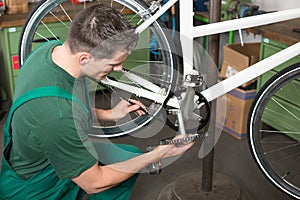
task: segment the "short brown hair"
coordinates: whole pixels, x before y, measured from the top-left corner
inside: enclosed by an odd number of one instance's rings
[[[76,15],[71,24],[69,31],[67,42],[69,45],[72,53],[83,52],[81,51],[89,52],[96,58],[111,58],[116,51],[126,51],[130,52],[135,48],[137,41],[138,37],[133,26],[130,25],[130,24],[119,11],[111,7],[103,5],[94,5],[83,10]]]

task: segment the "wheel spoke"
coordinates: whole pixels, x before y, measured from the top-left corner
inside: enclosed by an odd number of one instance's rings
[[[296,119],[298,120],[296,121],[300,121],[299,117],[298,117],[284,106],[278,102],[278,101],[273,98],[271,99],[282,108],[288,113]]]
[[[279,151],[288,150],[286,149],[292,148],[296,148],[294,147],[299,146],[298,142],[297,144],[295,144],[283,147],[275,149],[271,151],[264,152],[265,155],[278,152]]]
[[[283,134],[281,133],[288,134],[294,134],[299,135],[300,133],[299,131],[291,131],[285,130],[287,131],[279,130],[281,131],[275,130],[260,130],[261,133],[272,133]]]

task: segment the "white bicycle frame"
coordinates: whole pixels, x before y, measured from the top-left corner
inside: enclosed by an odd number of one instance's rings
[[[183,68],[184,66],[183,77],[192,72],[193,68],[192,64],[188,61],[193,60],[193,39],[199,37],[216,34],[259,26],[283,21],[298,18],[300,17],[300,8],[293,9],[275,12],[254,16],[203,25],[197,26],[193,26],[193,0],[169,0],[166,4],[161,7],[153,16],[148,19],[136,29],[136,33],[140,33],[148,27],[166,11],[178,1],[179,1],[180,22],[180,34],[183,57]],[[219,97],[245,83],[257,77],[283,63],[300,54],[300,42],[299,42],[291,46],[263,60],[214,85],[201,92],[208,102],[209,102]],[[164,95],[159,94],[159,88],[155,85],[143,79],[139,78],[138,82],[147,85],[149,90],[138,88],[131,88],[127,85],[107,79],[102,81],[108,84],[127,91],[137,91],[135,94],[162,104],[166,98]],[[175,108],[179,108],[178,100],[172,98],[166,104]],[[131,77],[133,80],[139,77]]]

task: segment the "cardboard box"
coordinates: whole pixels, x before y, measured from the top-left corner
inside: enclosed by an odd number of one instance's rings
[[[251,106],[253,100],[256,95],[256,90],[245,90],[238,88],[233,90],[226,94],[226,113],[224,113],[217,109],[216,118],[217,127],[222,129],[227,133],[228,133],[238,139],[242,139],[246,137],[247,135],[247,121],[249,110]]]
[[[220,76],[225,79],[229,77],[259,61],[260,49],[260,43],[247,43],[243,45],[245,46],[241,46],[241,44],[232,44],[226,45],[223,47],[224,53],[223,61]],[[254,79],[242,85],[242,87],[246,87],[248,86],[256,80]]]
[[[29,9],[28,4],[28,0],[6,0],[6,8],[7,6],[6,14],[14,14],[27,13]]]

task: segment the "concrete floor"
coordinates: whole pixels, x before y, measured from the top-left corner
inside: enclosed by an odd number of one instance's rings
[[[225,133],[222,133],[214,149],[214,174],[219,173],[228,177],[238,184],[242,191],[247,193],[255,200],[264,200],[268,199],[273,200],[287,200],[292,199],[277,189],[265,179],[265,178],[260,172],[251,156],[246,139],[242,140],[238,140]],[[202,143],[199,139],[191,149],[178,159],[162,170],[161,174],[155,175],[151,175],[143,173],[139,176],[131,197],[131,200],[153,200],[157,199],[162,190],[169,184],[174,182],[178,177],[191,172],[201,172],[203,160],[198,158],[198,153]],[[113,142],[133,144],[143,149],[147,146],[156,145],[159,141],[161,139],[175,134],[175,132],[167,127],[163,127],[159,134],[152,135],[152,137],[148,137],[146,132],[141,132],[143,133],[110,140]],[[5,118],[0,121],[1,134],[0,139],[0,149],[3,150],[3,126]],[[10,104],[6,104],[2,105],[2,110],[8,110]],[[225,197],[221,199],[229,200]],[[151,136],[152,131],[148,132]],[[199,179],[199,184],[202,182]],[[185,199],[188,200],[195,200],[193,199]]]

